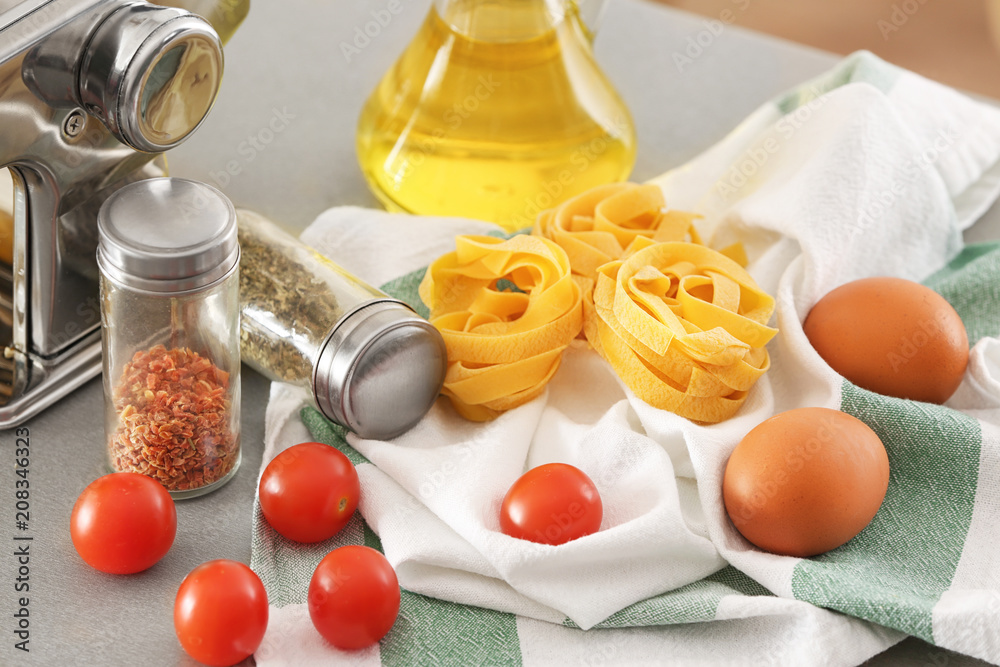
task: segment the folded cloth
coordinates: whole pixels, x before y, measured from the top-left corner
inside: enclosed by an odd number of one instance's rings
[[[764,289],[776,295],[778,336],[769,344],[772,366],[734,418],[716,425],[700,426],[641,402],[620,382],[608,365],[583,343],[573,344],[544,395],[485,424],[468,423],[442,398],[413,430],[389,442],[358,439],[323,419],[297,390],[276,383],[268,406],[264,463],[291,444],[316,438],[343,449],[355,461],[363,488],[360,513],[341,534],[319,545],[297,545],[277,536],[256,510],[252,564],[267,586],[273,616],[256,662],[261,666],[354,663],[629,663],[666,660],[679,664],[858,664],[908,635],[1000,664],[1000,568],[992,547],[1000,522],[1000,244],[962,248],[961,233],[991,204],[1000,186],[1000,111],[859,52],[827,74],[760,108],[724,140],[692,162],[657,179],[671,206],[705,214],[702,230],[715,248],[740,240],[748,250],[750,272]],[[747,431],[775,413],[803,405],[841,409],[867,422],[887,445],[892,473],[886,501],[872,523],[853,541],[827,554],[803,560],[764,553],[750,546],[729,523],[721,499],[721,480],[728,455]],[[870,275],[893,275],[928,282],[959,310],[974,345],[966,380],[945,407],[889,398],[856,388],[832,371],[808,344],[800,325],[812,304],[843,282]],[[482,233],[491,227],[475,221],[429,219],[341,207],[323,213],[301,238],[359,275],[419,308],[416,287],[428,262],[450,248],[456,233]],[[360,543],[383,549],[404,589],[400,619],[382,643],[363,652],[340,653],[318,637],[305,610],[307,582],[320,558],[337,545]],[[601,531],[555,548],[507,538],[499,532],[498,505],[507,488],[525,470],[553,460],[574,464],[594,479],[605,505]]]

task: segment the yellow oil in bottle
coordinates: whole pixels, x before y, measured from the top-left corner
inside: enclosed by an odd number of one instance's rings
[[[508,3],[461,0],[436,4],[413,41],[369,98],[359,120],[357,148],[360,165],[374,193],[387,208],[420,214],[465,216],[495,222],[512,231],[532,224],[538,212],[596,185],[627,179],[635,159],[635,134],[629,112],[592,58],[589,36],[573,3],[531,0]]]
[[[250,0],[155,0],[153,4],[182,8],[200,16],[209,22],[216,31],[222,43],[226,44],[249,13]]]

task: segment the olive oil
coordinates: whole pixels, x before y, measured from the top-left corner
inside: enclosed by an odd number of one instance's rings
[[[573,3],[532,0],[504,3],[465,0],[446,2],[438,1],[413,41],[371,95],[360,116],[357,145],[359,163],[373,191],[387,208],[420,214],[465,216],[495,222],[512,231],[532,224],[537,213],[593,186],[626,179],[635,160],[635,134],[629,112],[592,58],[589,34]]]
[[[216,31],[223,44],[227,43],[249,12],[250,6],[250,0],[159,0],[153,4],[183,8],[202,17],[209,22]]]

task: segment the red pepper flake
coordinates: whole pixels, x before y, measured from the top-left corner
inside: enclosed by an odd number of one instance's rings
[[[215,366],[210,360],[187,348],[166,349],[162,344],[147,351],[138,351],[124,369],[113,396],[120,424],[109,444],[112,465],[116,471],[141,473],[157,479],[169,491],[182,491],[200,488],[225,477],[236,463],[239,443],[233,432],[228,373]]]

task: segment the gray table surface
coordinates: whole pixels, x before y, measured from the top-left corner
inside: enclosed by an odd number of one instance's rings
[[[197,564],[216,557],[249,561],[252,505],[263,449],[264,410],[270,386],[260,375],[243,368],[243,463],[233,482],[207,497],[178,502],[178,532],[173,548],[161,562],[142,574],[118,577],[101,574],[85,566],[73,550],[68,529],[69,513],[79,492],[104,471],[101,385],[96,379],[27,424],[31,440],[30,654],[14,650],[11,620],[18,595],[13,590],[17,567],[11,546],[0,553],[0,665],[194,665],[177,644],[172,625],[173,599],[181,579]],[[348,204],[376,206],[356,165],[354,146],[355,121],[365,98],[416,30],[426,13],[430,0],[402,0],[402,11],[348,64],[340,48],[387,0],[255,2],[247,20],[227,47],[224,85],[212,115],[192,139],[169,155],[172,173],[219,185],[239,206],[255,209],[297,232],[329,206]],[[640,142],[633,180],[649,179],[705,150],[765,100],[833,65],[835,56],[728,26],[682,74],[674,67],[672,55],[704,29],[703,19],[638,0],[611,0],[596,42],[597,57],[635,115]],[[910,639],[873,660],[871,664],[985,665]],[[13,545],[13,431],[0,434],[1,455],[11,457],[0,468],[0,514],[8,523],[0,532]],[[245,142],[259,134],[278,113],[288,122],[259,152],[250,153]],[[994,209],[967,236],[968,241],[1000,237],[1000,210]],[[226,178],[220,176],[234,160],[240,174]]]

